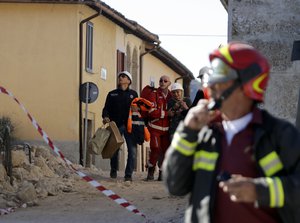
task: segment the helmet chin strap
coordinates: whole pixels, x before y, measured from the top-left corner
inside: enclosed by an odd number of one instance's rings
[[[241,83],[237,80],[236,80],[233,85],[226,89],[219,98],[212,101],[208,104],[208,110],[215,110],[221,108],[221,106],[224,100],[225,100],[231,95],[234,90],[240,86],[241,86]]]

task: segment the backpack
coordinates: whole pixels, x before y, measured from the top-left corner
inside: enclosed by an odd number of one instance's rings
[[[146,85],[148,86],[145,86],[142,90],[140,95],[141,97],[146,99],[149,100],[149,97],[151,93],[156,92],[157,88],[153,87],[150,86],[150,85]]]

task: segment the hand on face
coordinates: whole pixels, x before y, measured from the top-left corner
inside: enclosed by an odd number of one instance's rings
[[[193,130],[199,130],[206,125],[217,116],[215,111],[209,111],[207,107],[209,101],[205,99],[201,99],[196,106],[191,108],[187,114],[185,119],[184,120],[184,125],[189,128]]]
[[[236,86],[233,80],[222,83],[217,83],[212,85],[208,88],[209,90],[209,94],[212,100],[216,102],[219,106],[217,106],[217,110],[218,109],[223,113],[227,113],[231,111],[238,106],[242,106],[243,105],[239,103],[243,103],[245,98],[246,98],[244,94],[241,86]]]

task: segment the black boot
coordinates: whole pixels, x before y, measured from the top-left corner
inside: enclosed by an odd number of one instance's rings
[[[147,181],[154,180],[154,174],[155,168],[153,167],[148,167],[148,174],[146,179]]]
[[[162,172],[163,171],[159,170],[159,175],[157,179],[157,181],[162,181]]]
[[[111,170],[110,173],[110,177],[114,179],[117,178],[117,171],[115,170]]]

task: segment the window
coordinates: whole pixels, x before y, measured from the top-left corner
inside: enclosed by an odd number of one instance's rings
[[[125,71],[126,69],[127,64],[125,63],[126,59],[126,57],[125,53],[118,50],[117,51],[117,70],[116,77],[118,73],[122,71]],[[116,78],[116,84],[118,84],[118,78]]]
[[[125,53],[121,52],[122,51],[117,50],[117,74],[122,71],[126,70],[126,65],[128,64],[125,64],[125,62],[126,58]]]
[[[86,37],[86,71],[88,72],[92,72],[93,70],[93,27],[93,23],[89,22],[87,22]]]

